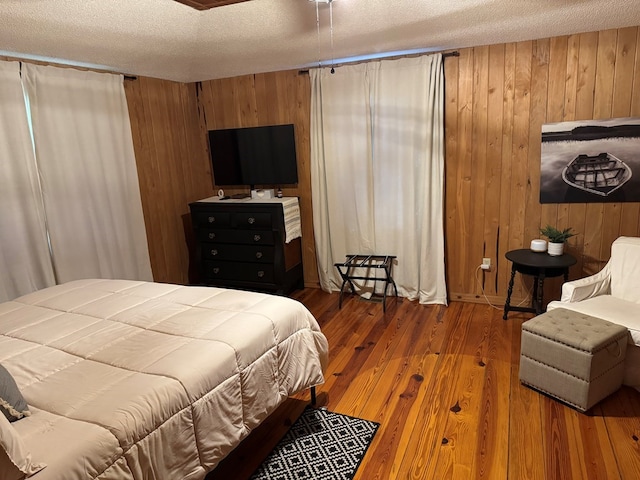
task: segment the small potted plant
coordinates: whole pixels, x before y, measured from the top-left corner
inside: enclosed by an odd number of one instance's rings
[[[575,235],[576,234],[571,232],[572,228],[570,227],[563,230],[558,229],[549,225],[539,230],[541,234],[549,239],[548,250],[548,254],[554,256],[559,256],[563,254],[564,245],[567,239]]]

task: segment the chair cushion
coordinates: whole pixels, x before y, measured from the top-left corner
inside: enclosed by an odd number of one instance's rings
[[[634,302],[628,301],[609,295],[601,295],[578,302],[570,303],[556,301],[550,302],[547,308],[548,311],[557,308],[562,308],[582,313],[624,326],[628,329],[631,335],[632,342],[636,345],[640,346],[640,305]]]

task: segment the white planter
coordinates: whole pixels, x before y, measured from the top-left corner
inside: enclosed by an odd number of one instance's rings
[[[547,251],[549,255],[554,256],[559,256],[563,254],[564,242],[560,243],[549,242],[548,244]]]

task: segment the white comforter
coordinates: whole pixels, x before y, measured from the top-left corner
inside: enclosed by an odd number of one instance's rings
[[[13,375],[33,412],[32,416],[13,423],[36,462],[45,462],[49,466],[31,478],[38,480],[61,479],[200,479],[289,395],[322,382],[328,345],[314,318],[302,304],[288,298],[223,289],[113,280],[80,280],[36,292],[0,305],[0,361]]]

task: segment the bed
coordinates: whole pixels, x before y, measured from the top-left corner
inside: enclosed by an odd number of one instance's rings
[[[35,480],[118,479],[201,479],[289,395],[322,383],[327,356],[327,342],[312,314],[299,302],[285,297],[209,287],[193,287],[134,281],[93,279],[74,281],[32,293],[0,305],[0,362],[12,376],[29,406],[30,416],[0,425],[5,447],[0,456],[0,479],[22,478],[6,454],[12,440],[28,458],[33,472],[46,465],[31,477]]]

